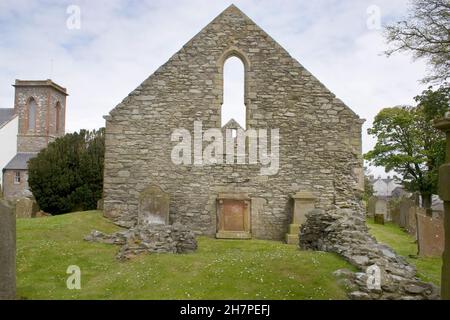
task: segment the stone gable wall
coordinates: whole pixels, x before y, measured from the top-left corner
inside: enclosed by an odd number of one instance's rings
[[[335,204],[341,207],[355,206],[355,190],[361,189],[362,160],[361,153],[361,120],[271,38],[235,7],[230,7],[203,30],[135,90],[106,117],[106,143],[104,193],[104,215],[125,226],[134,226],[137,220],[139,195],[149,184],[156,184],[170,194],[170,221],[182,223],[198,233],[214,235],[216,231],[216,195],[221,192],[231,193],[244,192],[252,198],[251,225],[253,237],[269,239],[282,239],[292,218],[291,195],[302,190],[311,190],[317,197],[316,207],[325,208]],[[173,129],[184,128],[193,133],[194,121],[203,121],[203,129],[221,128],[220,117],[223,89],[223,64],[227,57],[235,55],[243,60],[246,70],[245,100],[247,108],[247,127],[254,129],[280,129],[280,170],[276,176],[260,176],[260,165],[217,165],[205,167],[174,165],[170,157],[172,148],[177,144],[170,141]]]

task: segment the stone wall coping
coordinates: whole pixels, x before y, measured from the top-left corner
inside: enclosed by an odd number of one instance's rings
[[[444,118],[442,119],[436,120],[434,123],[434,125],[436,128],[441,130],[445,132],[450,132],[450,118]]]
[[[217,197],[217,200],[251,200],[247,193],[219,193]]]
[[[291,197],[294,199],[300,199],[309,200],[313,200],[317,198],[312,192],[308,191],[302,191],[298,192]]]
[[[14,85],[12,86],[17,87],[50,87],[60,92],[66,96],[68,96],[67,91],[67,89],[53,82],[53,81],[49,79],[47,80],[16,80]]]

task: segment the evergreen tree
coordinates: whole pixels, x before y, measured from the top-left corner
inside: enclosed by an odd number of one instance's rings
[[[78,133],[67,134],[51,143],[34,158],[29,161],[29,186],[41,209],[52,214],[60,214],[69,212],[95,209],[97,202],[102,196],[104,159],[104,128],[95,131],[82,130]]]

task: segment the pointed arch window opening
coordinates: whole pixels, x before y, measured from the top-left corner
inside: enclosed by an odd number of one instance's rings
[[[28,104],[28,120],[27,127],[28,131],[35,131],[36,129],[36,120],[37,104],[34,98],[30,98]]]
[[[221,107],[221,122],[222,126],[226,125],[233,118],[245,131],[247,127],[247,108],[245,102],[245,92],[246,80],[245,71],[246,73],[245,65],[242,59],[236,55],[231,55],[224,60],[223,71],[223,103]],[[233,136],[237,133],[233,132]]]
[[[55,107],[55,130],[56,134],[60,133],[61,127],[61,105],[58,101]]]

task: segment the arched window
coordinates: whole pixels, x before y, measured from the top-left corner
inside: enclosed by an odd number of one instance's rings
[[[29,102],[28,103],[28,130],[33,130],[33,132],[36,128],[36,119],[37,105],[35,100],[33,99],[35,98],[30,98]]]
[[[229,120],[234,119],[242,128],[246,129],[246,117],[245,94],[245,69],[244,64],[241,59],[235,56],[231,56],[225,61],[223,69],[223,103],[221,111],[221,122],[223,127]]]
[[[61,105],[58,101],[55,107],[55,131],[57,134],[60,133],[61,127]]]

